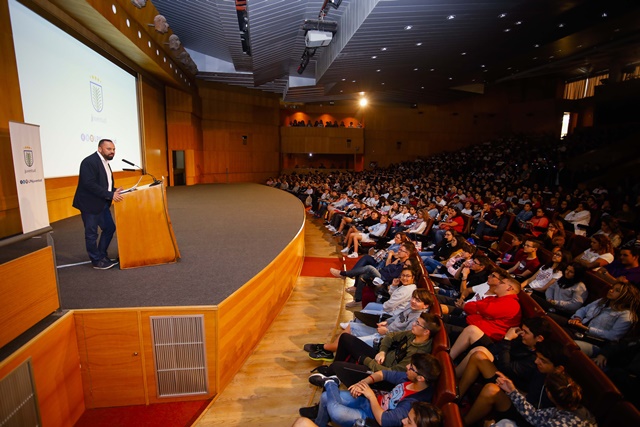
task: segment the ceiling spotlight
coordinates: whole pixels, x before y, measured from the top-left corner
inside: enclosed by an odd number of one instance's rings
[[[341,4],[342,0],[328,0],[327,5],[335,9],[338,9]]]
[[[376,72],[381,72],[381,69],[377,69]]]
[[[505,34],[506,32],[510,32],[512,30],[509,28],[505,28],[507,29],[504,29]]]
[[[485,68],[485,65],[483,64],[482,63],[481,68]]]
[[[455,19],[455,15],[448,15],[446,19],[449,20]]]
[[[361,98],[359,102],[359,104],[361,107],[365,107],[366,106],[368,102],[366,98]]]
[[[385,47],[381,48],[381,51],[386,51],[387,49],[388,48]]]
[[[522,21],[517,21],[516,20],[515,25],[521,25],[522,23]]]
[[[538,48],[541,46],[539,44],[535,44],[534,47],[534,48]]]
[[[357,80],[352,80],[352,83],[355,83],[356,81]]]
[[[412,70],[417,71],[418,71],[418,68],[415,68]]]
[[[465,52],[462,52],[461,55],[464,56],[468,53]]]
[[[603,12],[601,15],[602,18],[605,18],[609,15],[605,12]]]
[[[408,25],[404,27],[405,30],[409,30],[412,29],[412,25]]]
[[[344,78],[340,79],[343,81],[346,81],[346,79]]]
[[[433,72],[435,71],[435,68],[431,68],[430,71]]]
[[[370,57],[373,59],[376,59],[378,57],[374,55],[375,56]]]
[[[566,25],[564,23],[560,23],[559,25],[558,23],[558,28],[562,28]]]
[[[421,42],[419,42],[415,44],[417,45],[415,46],[420,46],[424,43]]]
[[[498,18],[504,18],[508,15],[505,13],[500,13],[502,14],[498,15]]]
[[[359,92],[360,97],[361,96],[364,96],[365,94],[365,92]]]

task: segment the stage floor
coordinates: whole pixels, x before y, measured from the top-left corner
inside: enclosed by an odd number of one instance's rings
[[[52,224],[59,278],[61,304],[63,309],[163,306],[193,306],[218,304],[267,266],[297,234],[304,222],[304,210],[300,201],[289,193],[258,184],[210,184],[185,187],[171,187],[167,189],[169,212],[182,258],[178,263],[124,270],[116,268],[104,271],[93,269],[90,264],[74,265],[88,260],[84,247],[83,226],[79,215]],[[109,257],[117,256],[117,235],[110,245]],[[25,246],[45,245],[45,238],[28,242]]]

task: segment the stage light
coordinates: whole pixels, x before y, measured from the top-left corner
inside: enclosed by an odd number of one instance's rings
[[[366,98],[361,98],[359,102],[359,103],[361,107],[365,107],[366,106],[368,102]]]

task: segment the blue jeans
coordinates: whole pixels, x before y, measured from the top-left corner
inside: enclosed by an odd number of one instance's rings
[[[355,301],[362,301],[362,292],[365,284],[362,279],[372,279],[377,277],[381,277],[379,271],[372,265],[365,265],[365,266],[354,268],[340,274],[349,277],[356,278],[355,284],[356,290],[354,297]],[[369,258],[373,259],[372,257]]]
[[[116,227],[111,214],[109,205],[105,202],[105,207],[100,213],[96,214],[81,212],[81,216],[84,224],[85,232],[85,243],[87,252],[91,261],[94,265],[99,261],[107,257],[107,251],[116,229]],[[98,226],[101,230],[100,237],[98,242]]]
[[[319,407],[319,412],[315,422],[319,427],[326,427],[328,422],[330,421],[343,427],[352,427],[353,423],[358,419],[374,418],[368,399],[362,396],[354,398],[349,391],[340,391],[338,385],[332,381],[328,381],[325,386],[325,390],[321,397]]]
[[[438,268],[443,266],[443,264],[436,260],[430,257],[426,257],[422,259],[422,260],[428,273],[430,274],[434,272]]]

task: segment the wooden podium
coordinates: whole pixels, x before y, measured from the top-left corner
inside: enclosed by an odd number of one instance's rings
[[[168,212],[166,200],[166,191],[164,183],[152,186],[147,185],[139,187],[132,191],[123,195],[125,200],[113,204],[115,212],[115,217],[120,264],[120,268],[123,269],[176,262],[180,257],[179,251]]]

